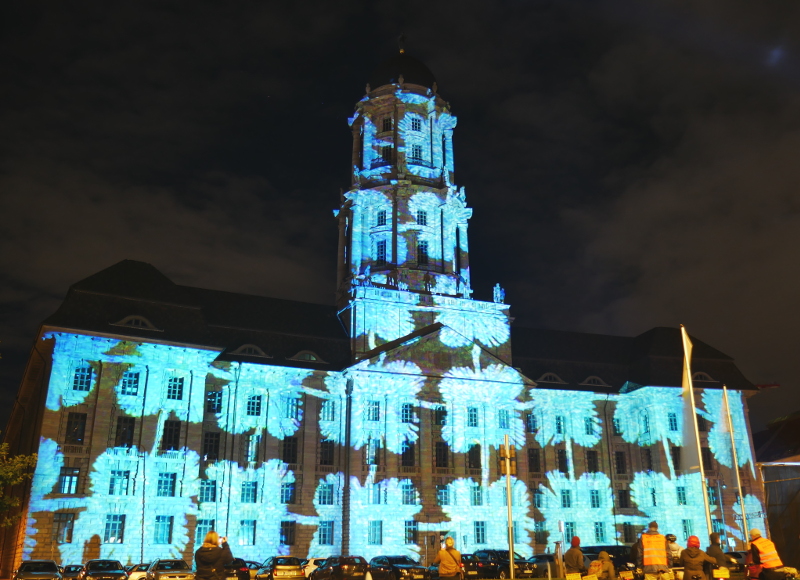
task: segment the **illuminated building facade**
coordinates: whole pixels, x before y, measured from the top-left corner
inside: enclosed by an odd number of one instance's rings
[[[31,487],[23,493],[25,516],[2,537],[3,573],[21,559],[52,557],[65,565],[105,556],[132,563],[170,556],[189,558],[206,532],[212,528],[230,537],[237,556],[256,561],[278,553],[302,556],[404,554],[427,559],[446,533],[454,536],[462,552],[506,546],[506,490],[498,471],[497,451],[506,434],[518,452],[512,493],[516,550],[525,556],[553,549],[556,542],[579,534],[584,545],[630,543],[652,518],[680,538],[707,534],[699,476],[683,475],[678,467],[682,444],[681,343],[678,329],[656,328],[634,338],[515,328],[499,285],[491,303],[471,299],[466,193],[454,183],[453,132],[456,120],[426,66],[401,53],[376,72],[350,121],[353,135],[352,185],[335,214],[340,228],[336,307],[178,286],[148,264],[125,261],[73,285],[60,309],[44,323],[29,362],[6,436],[16,452],[39,451],[39,461]],[[730,389],[739,465],[747,490],[744,502],[751,527],[764,527],[744,398],[756,390],[727,356],[695,339],[694,363],[703,445],[714,526],[730,538],[741,538],[729,435],[723,428],[721,384]]]

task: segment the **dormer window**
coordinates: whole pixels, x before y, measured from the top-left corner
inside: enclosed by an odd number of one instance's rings
[[[428,216],[427,211],[423,210],[418,210],[416,213],[416,220],[419,225],[424,226],[428,226]]]
[[[328,364],[324,360],[315,353],[309,350],[303,350],[288,359],[290,360],[321,363]]]
[[[271,358],[262,349],[257,346],[253,344],[245,344],[230,353],[232,354],[261,357],[267,358]]]
[[[115,323],[110,323],[115,326],[121,326],[143,330],[161,331],[147,319],[145,317],[137,315],[130,315]]]
[[[600,378],[596,376],[590,376],[585,379],[581,384],[587,386],[597,386],[608,387],[607,383],[606,383]]]
[[[382,132],[388,132],[392,130],[392,118],[390,117],[386,117],[382,119]]]
[[[703,382],[717,382],[706,373],[702,372],[695,372],[692,377],[694,381]]]
[[[422,122],[420,118],[412,118],[411,123],[411,130],[417,132],[421,132],[422,130]]]
[[[380,227],[381,226],[386,226],[387,224],[387,212],[384,210],[382,210],[377,212],[376,221],[376,226]]]
[[[566,383],[557,375],[553,373],[546,373],[540,377],[536,382],[557,383],[562,384]]]

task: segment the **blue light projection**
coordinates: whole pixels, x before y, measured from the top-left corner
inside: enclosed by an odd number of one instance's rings
[[[722,390],[703,390],[702,399],[706,411],[704,415],[713,425],[708,436],[709,445],[717,461],[730,469],[733,465],[730,435]],[[728,391],[728,401],[734,433],[738,466],[742,467],[750,462],[752,476],[755,476],[755,468],[748,436],[747,422],[744,411],[744,405],[741,392],[735,391]]]
[[[637,472],[630,487],[632,500],[636,503],[638,509],[646,514],[645,521],[656,519],[663,534],[672,533],[685,541],[690,534],[700,537],[707,537],[709,533],[707,526],[702,495],[702,479],[699,473],[683,475],[672,478],[663,473],[651,472]],[[710,505],[712,518],[719,517],[719,511],[716,506]],[[691,533],[685,534],[685,529]]]

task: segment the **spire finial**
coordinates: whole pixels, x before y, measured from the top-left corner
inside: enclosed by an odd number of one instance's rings
[[[400,54],[404,54],[405,52],[405,42],[406,38],[404,34],[402,32],[398,38],[398,45]]]

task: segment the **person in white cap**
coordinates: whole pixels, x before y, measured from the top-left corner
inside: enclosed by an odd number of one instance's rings
[[[759,578],[762,580],[782,580],[786,575],[776,570],[782,568],[783,564],[772,541],[762,537],[760,530],[756,529],[751,529],[749,533],[751,541],[751,553],[753,564],[759,564],[763,567]]]

